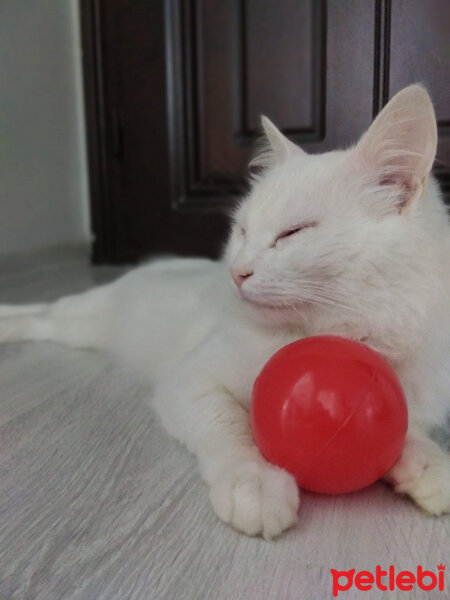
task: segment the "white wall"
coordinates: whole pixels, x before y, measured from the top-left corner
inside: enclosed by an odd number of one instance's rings
[[[88,197],[81,71],[81,56],[77,0],[0,0],[0,254],[12,253],[89,239]]]

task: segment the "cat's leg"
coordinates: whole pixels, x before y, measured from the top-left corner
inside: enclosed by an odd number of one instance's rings
[[[210,500],[214,511],[219,518],[236,529],[248,535],[261,535],[267,539],[274,538],[296,523],[299,504],[299,492],[294,478],[285,471],[266,462],[260,454],[253,441],[248,412],[224,389],[215,381],[206,382],[203,378],[193,381],[185,378],[186,373],[174,372],[171,378],[157,387],[154,403],[156,410],[169,433],[185,445],[196,455],[202,477],[209,487]]]
[[[0,343],[34,340],[51,341],[78,348],[92,348],[101,347],[105,330],[105,323],[111,303],[110,298],[110,286],[103,286],[84,293],[63,298],[53,303],[26,305],[0,305]]]
[[[405,445],[400,459],[385,478],[393,485],[396,492],[406,494],[412,498],[418,506],[430,514],[437,515],[450,512],[450,455],[443,451],[437,443],[430,439],[420,427],[412,425],[409,429]]]

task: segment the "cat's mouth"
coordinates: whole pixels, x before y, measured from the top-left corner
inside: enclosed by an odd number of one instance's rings
[[[301,319],[301,312],[300,308],[294,300],[292,303],[287,303],[287,301],[281,302],[277,299],[267,298],[263,296],[258,296],[241,289],[239,295],[241,300],[251,315],[259,321],[266,323],[290,325],[298,324]]]
[[[268,309],[275,309],[280,310],[278,309],[284,308],[280,305],[272,304],[262,302],[257,300],[244,298],[245,301],[250,304],[259,308]]]
[[[251,305],[257,308],[264,309],[278,310],[287,309],[287,306],[276,302],[270,302],[262,300],[258,298],[253,297],[247,294],[241,289],[241,296],[242,300]]]
[[[299,307],[296,305],[295,299],[288,303],[285,299],[284,303],[278,298],[272,298],[268,297],[264,294],[258,294],[255,290],[247,289],[244,285],[237,289],[237,286],[233,286],[235,292],[244,303],[250,308],[262,314],[270,312],[273,313],[278,313],[289,314],[297,312]]]

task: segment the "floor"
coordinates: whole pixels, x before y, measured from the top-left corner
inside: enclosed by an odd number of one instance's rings
[[[219,522],[209,508],[205,488],[197,474],[194,460],[160,429],[144,400],[146,392],[105,357],[92,352],[71,350],[51,344],[22,343],[0,347],[0,600],[327,600],[333,598],[331,569],[375,571],[376,565],[415,572],[418,565],[436,572],[436,565],[448,562],[450,543],[450,517],[432,518],[420,513],[409,501],[395,496],[381,483],[359,492],[335,498],[304,493],[298,528],[271,542],[244,537]],[[90,267],[85,250],[63,249],[38,255],[6,258],[0,263],[0,303],[49,300],[117,277],[121,269]],[[448,598],[450,574],[446,573],[446,591],[357,591],[355,587],[339,593],[339,599],[401,599],[436,600]]]

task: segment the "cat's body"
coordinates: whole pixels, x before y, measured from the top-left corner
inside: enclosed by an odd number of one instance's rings
[[[288,141],[270,122],[264,122],[270,150],[258,161],[268,168],[254,183],[252,193],[240,206],[223,261],[215,262],[199,259],[171,259],[143,266],[113,284],[45,306],[0,308],[0,341],[50,339],[78,347],[104,348],[154,386],[151,399],[166,429],[197,455],[202,476],[210,487],[210,498],[218,516],[243,532],[273,537],[296,521],[299,494],[292,476],[264,461],[253,444],[248,415],[253,381],[266,361],[280,347],[303,336],[330,333],[361,340],[382,353],[395,368],[405,388],[410,412],[410,429],[403,456],[388,476],[398,491],[409,493],[422,507],[434,514],[450,511],[450,458],[425,436],[428,427],[444,422],[450,406],[450,225],[435,182],[429,175],[436,144],[435,120],[427,94],[422,88],[413,85],[394,98],[356,148],[310,158]]]

